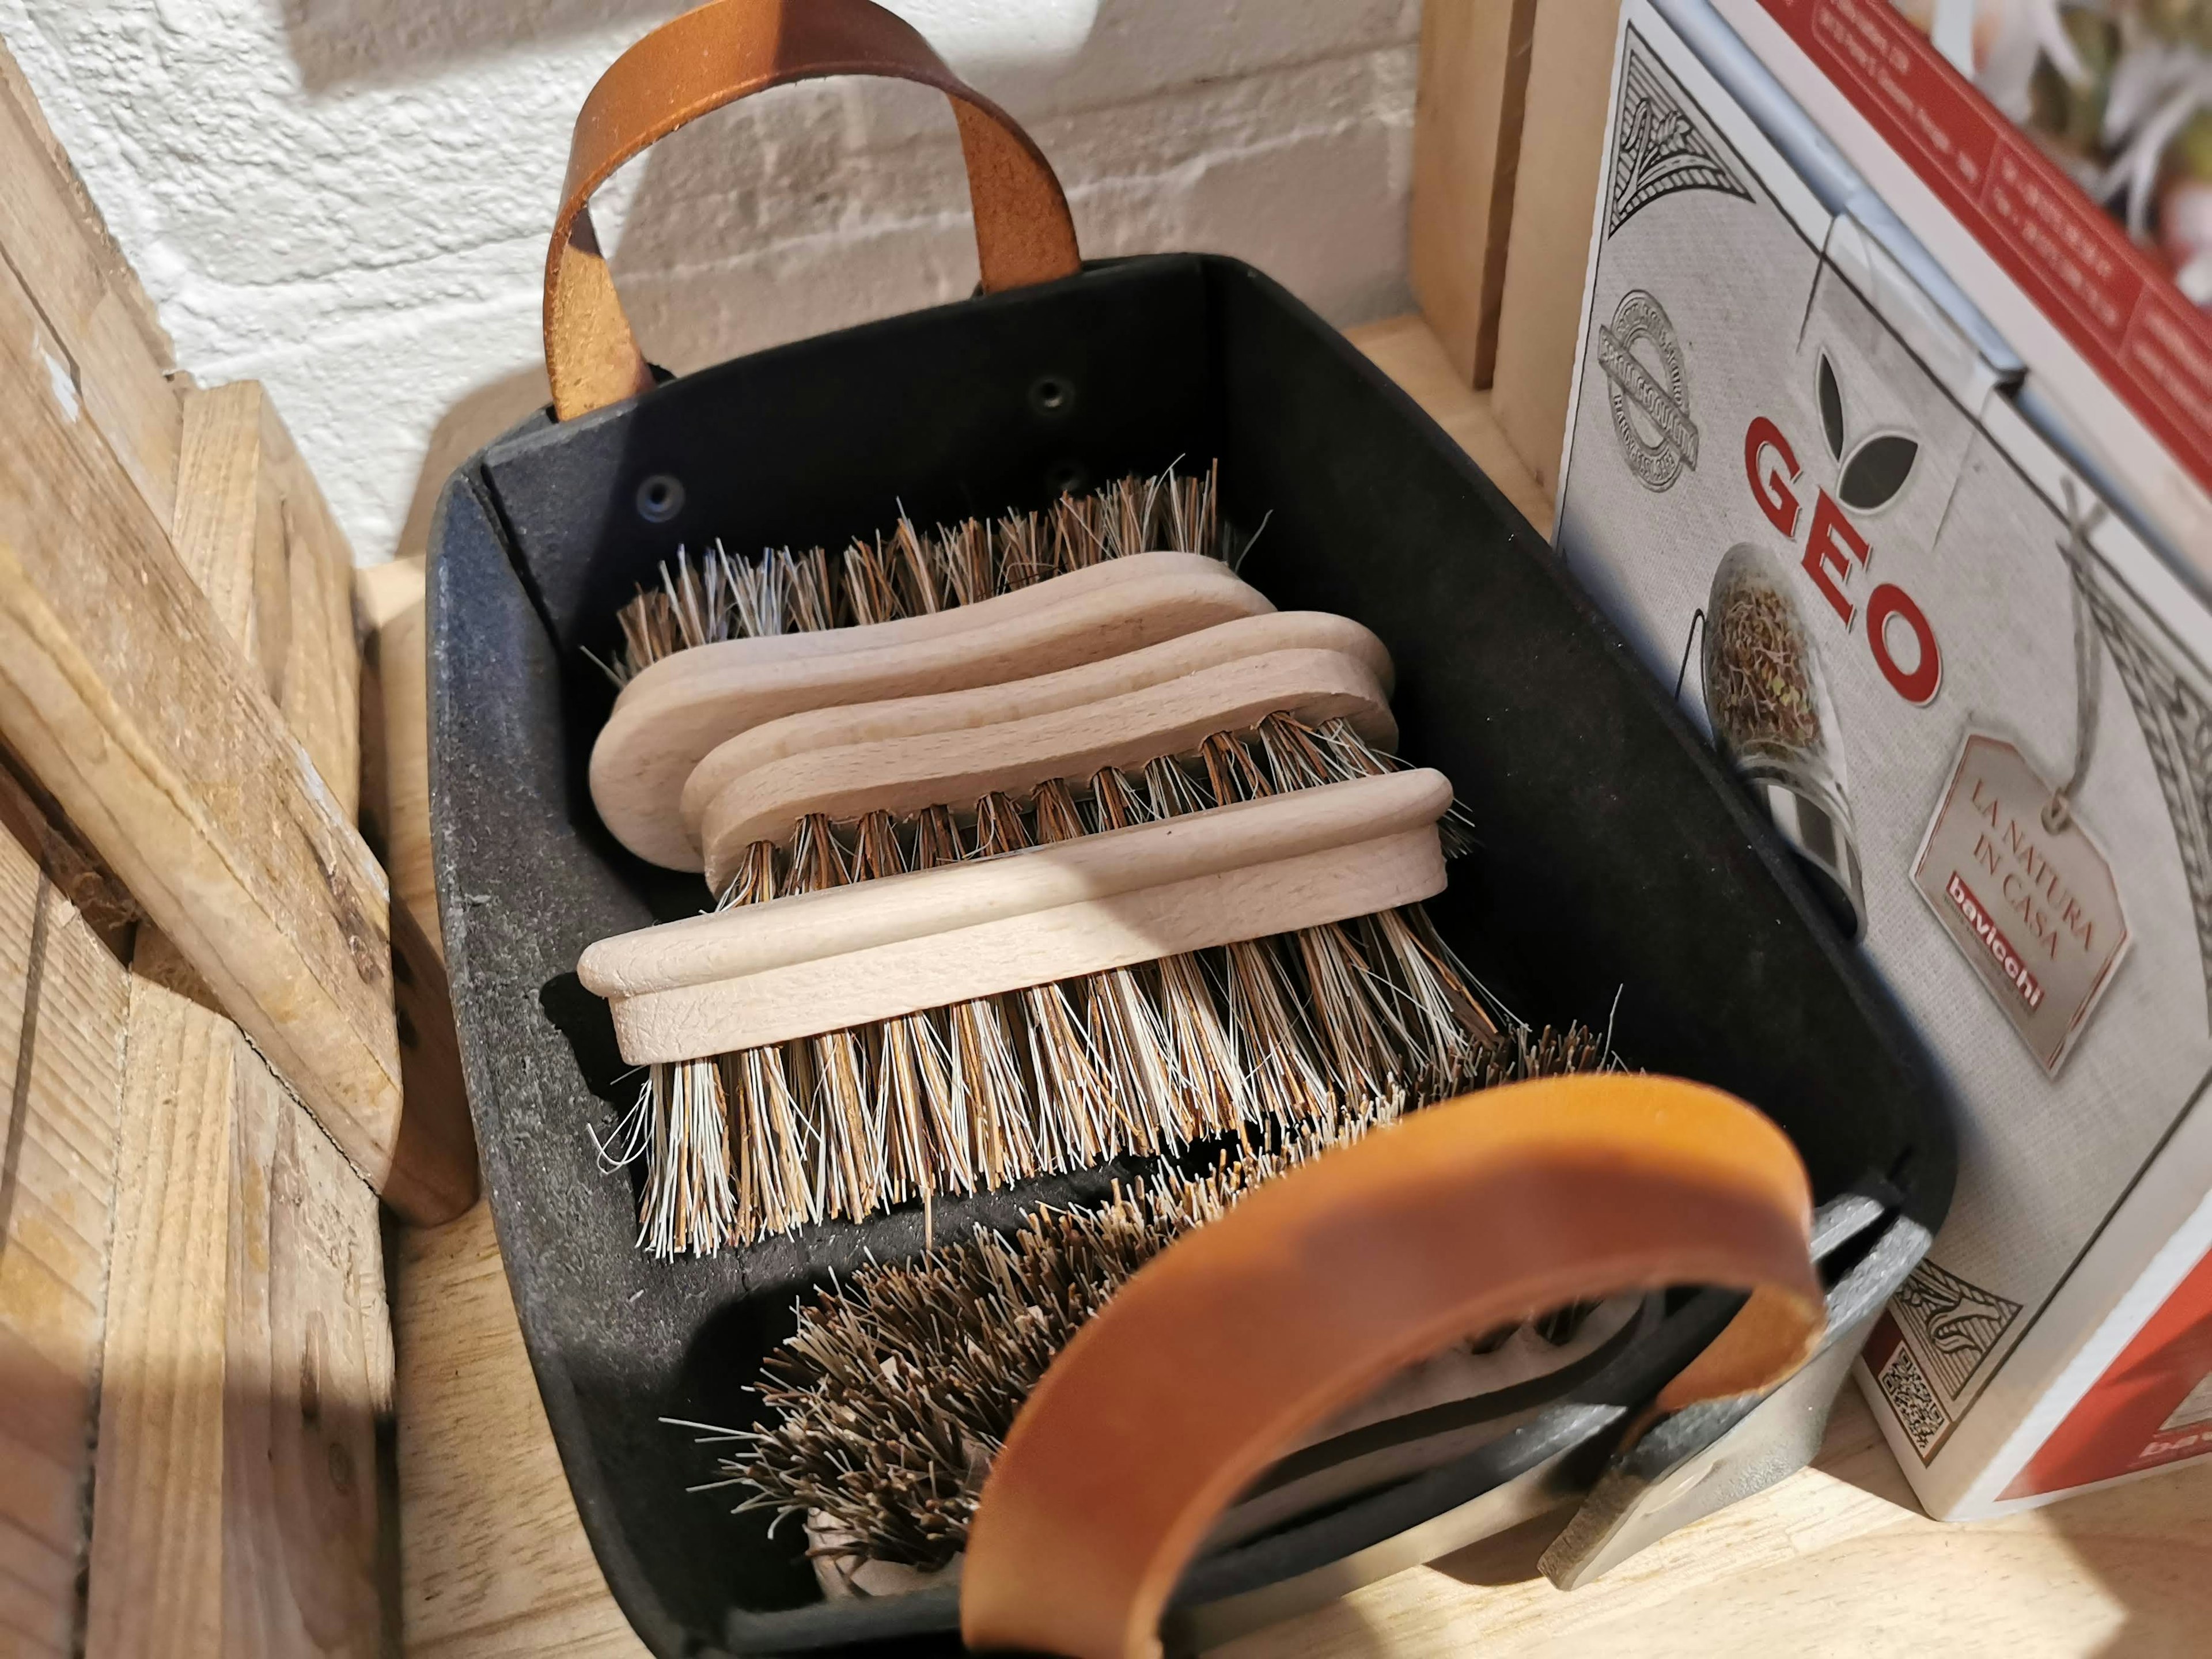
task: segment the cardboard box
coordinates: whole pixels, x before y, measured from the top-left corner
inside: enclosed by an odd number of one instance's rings
[[[2188,301],[2155,262],[1978,91],[1887,0],[1712,0],[1722,18],[1990,320],[2024,361],[2033,392],[2059,413],[2094,471],[2111,477],[2118,502],[2203,592],[2212,586],[2212,317]]]
[[[1859,1375],[1885,1431],[1931,1514],[1985,1515],[2212,1449],[2212,1109],[2202,1108],[2212,1052],[2212,614],[2020,410],[2023,362],[1703,0],[1631,0],[1624,12],[1555,538],[1564,558],[1795,844],[1814,888],[1867,951],[1945,1068],[1960,1118],[1962,1171],[1949,1223],[1869,1338]]]

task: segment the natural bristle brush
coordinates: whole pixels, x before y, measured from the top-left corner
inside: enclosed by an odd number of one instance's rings
[[[1107,768],[1140,770],[1155,757],[1194,751],[1214,732],[1252,731],[1270,714],[1283,713],[1313,726],[1343,720],[1363,741],[1387,751],[1397,740],[1384,690],[1366,665],[1343,652],[1292,648],[1231,660],[1114,696],[986,726],[915,730],[795,752],[726,777],[702,814],[701,841],[708,885],[722,891],[754,841],[781,836],[809,815],[848,823],[872,811],[908,817],[933,805],[974,802],[997,793],[1024,795],[1047,778],[1089,779]],[[1028,707],[1010,695],[1000,705],[1009,714]],[[929,711],[910,708],[910,716],[925,720]]]
[[[1233,1157],[1224,1152],[1188,1171],[1166,1161],[1096,1202],[1033,1211],[1007,1236],[979,1227],[913,1261],[873,1263],[816,1291],[798,1308],[798,1329],[767,1358],[757,1392],[769,1416],[757,1429],[707,1431],[702,1443],[731,1443],[703,1492],[735,1487],[747,1494],[737,1507],[801,1519],[826,1589],[896,1590],[949,1565],[962,1553],[986,1476],[1025,1399],[1071,1337],[1142,1267],[1186,1232],[1211,1222],[1275,1175],[1395,1121],[1401,1106],[1382,1101],[1296,1136],[1271,1135]],[[1510,1388],[1576,1359],[1623,1323],[1581,1304],[1533,1322],[1474,1336],[1411,1378],[1422,1427],[1435,1421],[1438,1401],[1488,1386]],[[1607,1069],[1614,1064],[1594,1033],[1580,1026],[1536,1033],[1517,1027],[1485,1085]],[[1333,1478],[1334,1489],[1375,1483],[1375,1472],[1337,1465],[1330,1476],[1308,1476],[1304,1488]],[[1295,1492],[1281,1489],[1261,1501],[1279,1510]],[[1410,1449],[1393,1440],[1400,1478]],[[1465,1429],[1446,1451],[1464,1451]]]
[[[696,567],[688,561],[625,611],[617,702],[593,745],[588,775],[594,804],[615,836],[641,857],[676,868],[691,867],[695,853],[682,825],[681,793],[696,765],[715,745],[758,723],[806,709],[1017,681],[1126,653],[1273,608],[1212,552],[1167,547],[1163,538],[1187,535],[1212,550],[1220,544],[1211,481],[1125,481],[1081,506],[1065,497],[1051,514],[1011,516],[989,527],[975,520],[923,538],[904,520],[890,542],[855,543],[844,556],[842,582],[820,550],[800,560],[784,551],[751,562],[716,550]]]
[[[1088,495],[1062,495],[1045,512],[1008,513],[994,521],[972,518],[925,535],[903,515],[889,538],[856,538],[836,558],[819,547],[803,554],[771,549],[756,561],[729,555],[718,545],[696,562],[680,553],[673,571],[663,565],[659,586],[641,590],[617,617],[624,643],[607,671],[620,686],[684,650],[721,641],[810,635],[952,611],[1112,560],[1148,551],[1178,551],[1234,562],[1218,507],[1218,468],[1202,477],[1178,476],[1172,468],[1157,478],[1126,477]]]
[[[751,844],[723,910],[595,945],[579,965],[586,986],[610,1000],[625,1058],[651,1068],[638,1128],[648,1157],[643,1231],[655,1250],[708,1249],[826,1218],[1172,1147],[1251,1122],[1323,1120],[1386,1095],[1433,1098],[1478,1068],[1494,1030],[1416,906],[1445,882],[1437,823],[1450,806],[1449,784],[1434,771],[1356,772],[1367,751],[1350,732],[1324,733],[1272,716],[1279,754],[1311,748],[1336,769],[1310,784],[1284,772],[1284,793],[1213,805],[1204,775],[1177,757],[1157,758],[1135,779],[1110,767],[1088,781],[1088,816],[1064,778],[1042,779],[1030,816],[1004,792],[983,798],[967,845],[951,811],[933,805],[916,817],[909,855],[889,813],[865,816],[849,861],[826,817],[802,818],[787,855],[767,840]],[[726,1115],[695,1135],[701,1103],[718,1101]]]
[[[817,749],[921,736],[1076,708],[1226,664],[1279,651],[1328,651],[1353,659],[1370,673],[1386,698],[1392,688],[1393,668],[1387,651],[1370,631],[1346,617],[1316,611],[1269,612],[1226,622],[1146,647],[1036,677],[956,691],[817,708],[750,726],[716,746],[694,769],[682,791],[681,805],[685,830],[695,848],[700,847],[706,813],[734,779],[774,762]]]

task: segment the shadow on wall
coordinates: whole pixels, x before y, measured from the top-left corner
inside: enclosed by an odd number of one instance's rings
[[[1407,309],[1404,249],[1414,52],[1409,0],[1312,0],[1299,27],[1192,9],[1177,0],[1062,0],[1084,28],[1066,52],[1047,40],[1029,60],[1011,52],[966,69],[981,88],[1012,106],[1063,179],[1086,258],[1182,249],[1231,252],[1256,264],[1345,326]],[[965,177],[955,127],[941,94],[908,83],[837,79],[776,88],[702,118],[630,164],[594,205],[624,304],[648,358],[680,374],[790,340],[965,297],[977,275]],[[513,10],[482,3],[446,13],[434,0],[288,0],[303,69],[312,76],[375,50],[386,69],[545,27],[579,28],[634,9],[640,34],[671,6],[596,0],[538,0]],[[457,462],[543,404],[542,373],[504,374],[460,398],[437,424],[398,550],[419,554],[436,494]],[[906,6],[956,58],[957,25],[939,31],[920,5]],[[394,46],[380,27],[443,41]]]
[[[273,0],[281,11],[290,51],[309,91],[404,80],[430,67],[635,20],[640,32],[698,0]]]

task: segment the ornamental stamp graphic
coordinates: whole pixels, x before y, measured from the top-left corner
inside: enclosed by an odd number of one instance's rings
[[[1925,1258],[1910,1273],[1892,1304],[1895,1317],[1926,1358],[1937,1385],[1953,1402],[1962,1401],[1969,1380],[1996,1346],[2022,1310],[2021,1304],[1977,1285]]]
[[[1683,354],[1671,320],[1656,296],[1638,289],[1624,295],[1610,324],[1599,325],[1598,362],[1607,380],[1613,420],[1630,471],[1647,489],[1662,493],[1673,486],[1685,469],[1696,470],[1700,434],[1691,415]]]
[[[1673,192],[1687,190],[1712,191],[1752,201],[1750,191],[1740,183],[1714,143],[1699,131],[1641,53],[1632,49],[1626,65],[1623,106],[1607,199],[1607,234],[1608,237],[1642,209]]]

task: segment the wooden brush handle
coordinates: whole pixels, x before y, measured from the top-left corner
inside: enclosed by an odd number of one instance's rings
[[[1328,650],[1287,650],[1222,663],[1176,678],[1082,705],[989,725],[914,734],[793,755],[731,780],[705,813],[702,838],[708,884],[718,894],[757,840],[785,841],[802,817],[817,812],[840,824],[876,810],[905,819],[933,805],[964,811],[986,794],[999,791],[1022,798],[1049,779],[1085,780],[1106,766],[1138,770],[1154,759],[1189,753],[1216,732],[1247,732],[1271,714],[1284,713],[1315,723],[1345,718],[1368,741],[1388,750],[1398,735],[1383,690],[1361,661]],[[1024,706],[1010,696],[1000,706],[1012,714]]]
[[[1436,823],[1451,802],[1450,783],[1438,772],[1422,769],[1334,784],[963,864],[926,870],[688,919],[598,942],[579,961],[581,982],[610,1002],[621,1053],[631,1065],[702,1057],[837,1030],[1085,974],[1389,909],[1431,896],[1446,884]]]
[[[1002,598],[1030,599],[980,624],[769,662],[723,644],[692,647],[654,666],[627,689],[593,745],[589,770],[591,795],[610,831],[640,857],[677,869],[702,869],[702,853],[685,831],[680,806],[684,785],[702,757],[726,738],[773,719],[808,709],[1003,684],[1120,654],[1237,618],[1272,612],[1270,602],[1217,561],[1190,555],[1143,554],[1112,561]],[[815,637],[835,638],[873,631],[854,628]],[[1045,600],[1028,598],[1068,583]],[[1189,561],[1163,568],[1159,559]]]
[[[993,292],[1073,275],[1081,265],[1074,229],[1060,186],[1042,154],[1006,112],[953,76],[917,31],[868,0],[712,0],[651,32],[622,55],[596,84],[578,118],[547,262],[544,324],[546,364],[556,419],[567,421],[647,390],[653,381],[597,243],[587,210],[590,196],[624,162],[696,118],[764,88],[809,78],[848,74],[905,79],[939,88],[951,102],[966,161],[983,289]]]
[[[728,672],[737,665],[769,664],[936,640],[1052,610],[1124,585],[1175,576],[1237,580],[1223,562],[1206,555],[1176,550],[1152,550],[1113,558],[969,604],[878,623],[720,641],[674,652],[635,674],[617,696],[617,708],[625,701],[649,699],[694,676]]]
[[[1080,706],[1170,680],[1216,665],[1279,650],[1315,649],[1338,652],[1359,660],[1387,696],[1393,686],[1393,665],[1381,641],[1357,622],[1327,612],[1292,611],[1240,618],[1130,653],[1012,684],[811,710],[765,723],[723,742],[701,762],[684,785],[681,805],[687,834],[698,844],[708,809],[733,779],[791,756],[823,749],[999,723],[1015,712],[1026,717]]]
[[[961,1572],[962,1632],[969,1649],[1110,1659],[1154,1659],[1160,1614],[1177,1578],[1231,1500],[1308,1430],[1452,1342],[1577,1301],[1685,1285],[1744,1288],[1752,1298],[1711,1349],[1660,1397],[1662,1410],[1761,1389],[1790,1375],[1813,1349],[1825,1321],[1822,1290],[1809,1255],[1809,1183],[1789,1138],[1753,1109],[1717,1091],[1663,1077],[1614,1075],[1525,1082],[1437,1105],[1267,1183],[1218,1220],[1187,1234],[1138,1273],[1063,1350],[1023,1407],[987,1479]]]

